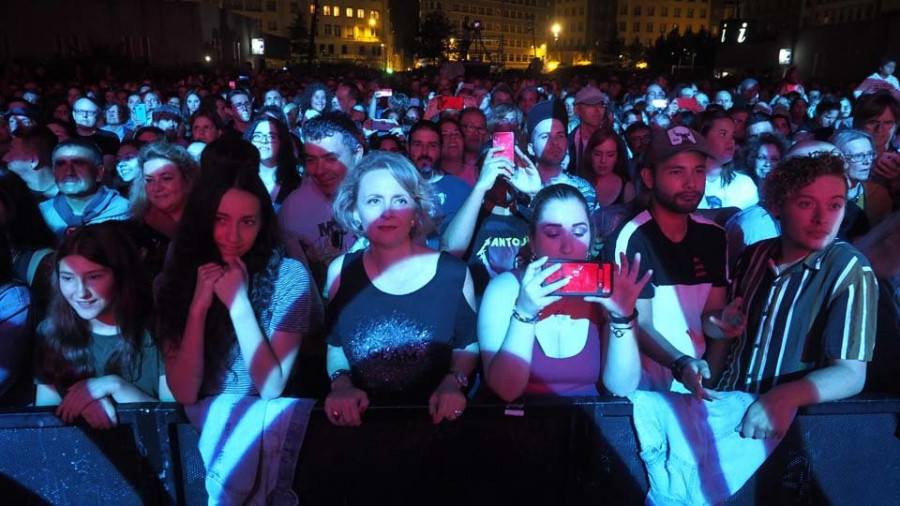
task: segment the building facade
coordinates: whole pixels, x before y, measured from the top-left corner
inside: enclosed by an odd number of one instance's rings
[[[26,2],[0,2],[0,19],[7,20],[0,36],[0,59],[76,57],[101,53],[110,57],[119,56],[131,62],[143,65],[190,65],[200,63],[229,66],[252,61],[251,40],[262,36],[253,20],[197,1],[163,2],[156,0],[77,0],[30,0]]]
[[[390,68],[394,46],[390,28],[387,0],[328,0],[324,1],[306,0],[205,0],[207,2],[257,21],[260,32],[289,39],[291,35],[291,27],[298,19],[315,32],[316,60],[322,63],[351,63],[378,68]],[[294,55],[295,59],[301,59],[306,55]]]
[[[660,36],[675,30],[683,34],[689,30],[696,33],[702,29],[714,32],[711,22],[713,6],[711,4],[713,0],[618,0],[617,11],[617,30],[618,38],[626,44],[631,44],[636,41],[645,46],[652,46]]]
[[[511,68],[526,68],[534,57],[547,59],[548,44],[553,40],[551,31],[553,6],[551,0],[462,0],[450,1],[420,0],[420,20],[431,11],[442,10],[447,14],[455,31],[450,47],[455,56],[459,56],[464,21],[468,16],[470,25],[476,22],[481,22],[481,29],[471,30],[468,59],[489,62],[500,67]]]
[[[554,38],[554,46],[559,54],[559,62],[572,65],[598,63],[612,63],[616,56],[609,54],[608,50],[612,38],[619,36],[616,32],[616,22],[617,2],[613,0],[555,0],[553,21],[558,24],[559,36]]]

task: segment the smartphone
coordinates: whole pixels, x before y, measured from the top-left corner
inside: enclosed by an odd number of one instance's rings
[[[664,109],[668,106],[668,102],[664,99],[655,99],[651,100],[651,106],[657,109]]]
[[[372,120],[372,130],[379,131],[389,131],[399,126],[395,121],[391,120],[379,119],[381,120]]]
[[[462,110],[464,106],[464,102],[463,97],[459,96],[440,96],[439,99],[439,105],[438,109],[442,111],[447,109]]]
[[[553,295],[609,297],[612,293],[613,288],[612,284],[613,264],[608,262],[585,262],[561,260],[549,260],[545,267],[556,264],[560,264],[561,268],[546,279],[545,284],[549,284],[568,276],[572,278],[566,286],[554,292]]]
[[[679,110],[696,111],[699,109],[699,103],[695,98],[691,97],[680,97],[676,99]]]
[[[374,92],[374,98],[391,97],[392,97],[393,93],[393,89],[379,89]]]
[[[513,132],[495,132],[492,137],[492,146],[495,148],[500,147],[504,148],[502,152],[497,153],[497,156],[501,156],[506,158],[515,165],[515,149],[514,145],[515,141]]]
[[[234,90],[236,87],[236,82],[232,80],[228,82],[229,89]]]
[[[140,103],[135,106],[134,115],[134,120],[136,124],[143,125],[147,124],[147,109],[145,104]]]

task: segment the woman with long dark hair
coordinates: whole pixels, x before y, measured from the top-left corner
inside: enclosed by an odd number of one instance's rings
[[[599,207],[606,207],[616,204],[625,204],[635,199],[635,188],[629,177],[626,144],[611,128],[602,128],[595,131],[590,138],[584,150],[583,160],[579,175],[591,183],[597,193],[597,202]]]
[[[257,117],[247,128],[243,138],[253,144],[259,152],[259,159],[258,175],[269,195],[276,212],[280,209],[281,204],[287,196],[300,185],[300,176],[297,170],[297,161],[294,155],[291,134],[283,123],[263,115]]]
[[[120,229],[121,224],[111,222],[87,226],[76,230],[65,239],[58,252],[54,278],[55,286],[48,317],[38,328],[36,377],[39,383],[36,396],[36,405],[59,404],[56,414],[68,424],[80,416],[94,428],[109,428],[117,424],[114,404],[155,401],[168,396],[161,361],[150,331],[153,320],[153,305],[149,280],[139,261],[135,247]]]
[[[266,494],[271,486],[261,478],[258,483],[256,461],[267,474],[281,462],[282,455],[252,453],[259,441],[275,437],[277,449],[290,433],[291,420],[298,415],[298,401],[281,398],[298,354],[301,339],[312,331],[322,308],[308,270],[300,262],[286,257],[278,242],[274,213],[270,197],[258,176],[255,164],[227,162],[203,172],[189,199],[173,245],[172,261],[164,268],[159,295],[159,333],[168,370],[172,371],[168,381],[176,400],[185,406],[185,412],[201,433],[199,447],[207,469],[207,490],[211,501],[228,499],[240,505],[251,493]],[[247,143],[219,140],[208,146],[203,159],[223,159],[219,151],[232,149],[234,144],[243,146],[241,151],[254,150]],[[239,437],[231,437],[239,418],[241,430]],[[279,422],[269,423],[269,416],[280,413]]]

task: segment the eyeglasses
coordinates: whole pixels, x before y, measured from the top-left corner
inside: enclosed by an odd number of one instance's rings
[[[868,152],[854,154],[852,155],[844,155],[844,160],[854,163],[861,163],[874,161],[877,156],[877,152],[873,150]]]
[[[486,132],[486,128],[484,127],[468,124],[461,124],[460,126],[463,131],[470,133],[474,132],[475,133],[482,133],[482,134]]]
[[[258,133],[252,135],[251,140],[254,142],[263,144],[267,143],[269,144],[281,140],[277,134],[266,134]]]
[[[251,107],[251,103],[249,101],[245,102],[235,103],[232,104],[233,108],[238,109],[248,109]]]
[[[98,112],[99,111],[93,110],[76,109],[72,112],[77,115],[81,115],[89,117],[92,116],[97,116]]]

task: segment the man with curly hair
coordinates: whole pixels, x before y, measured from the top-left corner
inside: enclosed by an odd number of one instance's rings
[[[781,222],[780,236],[751,245],[738,260],[729,294],[733,302],[737,301],[746,316],[737,312],[729,317],[735,322],[747,322],[744,331],[731,344],[718,385],[719,390],[741,390],[761,395],[747,410],[738,429],[744,437],[759,439],[784,437],[798,407],[850,397],[860,392],[865,382],[867,362],[872,359],[875,339],[878,288],[874,273],[866,258],[850,244],[836,238],[847,204],[847,184],[843,160],[829,152],[787,159],[768,175],[762,194],[764,206]]]

